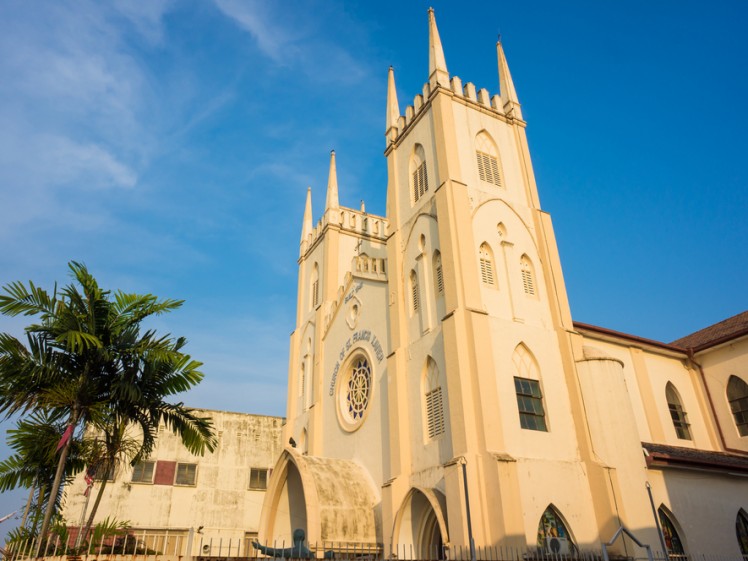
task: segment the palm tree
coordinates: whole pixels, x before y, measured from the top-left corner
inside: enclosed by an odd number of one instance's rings
[[[199,417],[181,403],[165,403],[164,398],[189,389],[201,380],[200,364],[182,352],[186,340],[158,335],[152,330],[140,331],[141,322],[149,317],[169,312],[181,306],[182,301],[158,299],[154,296],[104,291],[82,263],[71,262],[69,266],[74,282],[51,294],[29,282],[28,287],[18,281],[7,285],[0,297],[0,314],[37,317],[37,322],[26,327],[26,345],[8,334],[0,334],[0,413],[7,417],[32,411],[44,411],[59,417],[64,415],[66,428],[58,445],[59,457],[40,534],[40,548],[46,536],[54,509],[54,498],[58,496],[74,432],[84,433],[86,428],[102,428],[110,420],[139,427],[143,438],[140,456],[149,453],[154,443],[159,422],[163,422],[183,439],[186,445],[197,453],[215,449],[215,438],[210,420]]]
[[[56,447],[65,424],[43,413],[37,412],[17,422],[17,428],[8,430],[8,444],[15,453],[8,458],[0,462],[0,493],[20,487],[29,488],[30,494],[25,508],[21,526],[25,527],[35,493],[38,491],[37,512],[51,487],[56,469]],[[88,446],[77,440],[72,443],[71,453],[68,459],[64,476],[66,481],[70,480],[85,467]],[[32,523],[30,534],[34,534],[36,529]],[[35,515],[32,519],[36,521],[39,515]],[[59,504],[59,495],[56,500]]]

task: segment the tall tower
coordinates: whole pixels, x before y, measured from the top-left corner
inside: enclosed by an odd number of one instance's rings
[[[388,73],[385,136],[388,173],[386,218],[339,206],[334,152],[331,159],[325,214],[313,227],[309,194],[302,227],[297,322],[291,340],[286,438],[296,445],[287,449],[274,472],[263,510],[263,537],[289,540],[293,527],[304,527],[311,542],[335,542],[352,547],[392,550],[403,547],[423,558],[469,542],[467,518],[472,518],[472,537],[478,545],[533,545],[547,534],[568,532],[563,516],[574,520],[575,540],[592,543],[616,530],[624,494],[592,449],[577,375],[577,363],[585,361],[581,337],[574,331],[550,217],[541,209],[525,132],[526,125],[501,42],[496,45],[500,94],[492,95],[449,74],[433,10],[428,11],[429,59],[427,82],[401,116],[393,68]],[[466,509],[465,482],[470,494],[470,513]],[[632,431],[633,449],[641,447]]]

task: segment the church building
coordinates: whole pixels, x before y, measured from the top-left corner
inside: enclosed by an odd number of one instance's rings
[[[428,12],[429,63],[426,83],[402,115],[398,104],[393,68],[389,68],[384,150],[388,170],[386,217],[339,205],[335,152],[331,156],[325,210],[315,223],[308,191],[300,241],[297,316],[290,343],[287,418],[282,442],[287,443],[269,479],[259,526],[260,541],[291,544],[294,529],[302,528],[312,549],[353,549],[402,558],[449,558],[460,548],[518,547],[563,553],[597,550],[623,526],[641,542],[674,555],[710,553],[736,559],[748,553],[748,312],[669,344],[573,322],[551,219],[541,208],[520,104],[501,43],[496,44],[500,92],[497,96],[449,74],[433,11]],[[611,552],[638,557],[643,552],[628,538],[616,540]]]

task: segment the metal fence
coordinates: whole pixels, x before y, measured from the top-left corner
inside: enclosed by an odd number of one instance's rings
[[[41,558],[53,561],[215,561],[268,558],[252,545],[256,538],[251,535],[242,538],[210,537],[188,531],[162,532],[132,530],[117,536],[111,536],[97,543],[76,547],[73,540],[66,541],[59,537],[52,538],[37,558],[38,543],[33,540],[6,545],[1,551],[4,561],[20,561]],[[425,549],[401,544],[386,551],[380,546],[332,542],[304,546],[303,553],[309,552],[315,558],[368,561],[472,561],[473,556],[469,546],[451,545]],[[475,547],[475,561],[603,561],[602,550],[575,549],[565,554],[548,552],[542,548],[520,548],[496,546]],[[654,551],[652,561],[748,561],[748,556],[734,556],[703,553],[684,555],[668,555]],[[646,551],[642,550],[624,556],[610,554],[610,561],[648,561]],[[265,546],[276,548],[279,558],[283,550],[291,550],[293,543],[276,542]],[[292,558],[305,557],[293,551]]]

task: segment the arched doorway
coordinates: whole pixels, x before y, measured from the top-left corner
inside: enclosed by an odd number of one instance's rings
[[[273,543],[266,544],[275,547],[289,547],[292,543],[292,537],[294,529],[302,529],[307,533],[307,522],[306,503],[304,495],[304,490],[300,474],[296,465],[289,461],[285,466],[286,473],[281,490],[276,495],[272,510],[272,518],[269,522],[268,530],[268,538],[272,536]]]
[[[398,559],[445,559],[444,544],[447,538],[446,522],[443,515],[443,495],[435,490],[414,488],[409,492],[400,509],[396,518],[392,546],[392,553],[396,555]]]

